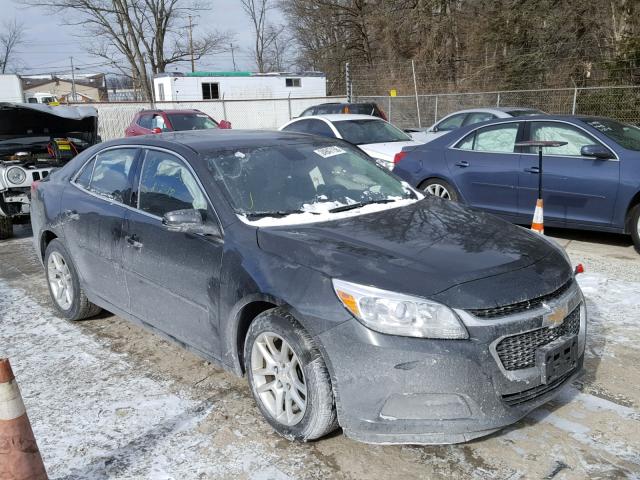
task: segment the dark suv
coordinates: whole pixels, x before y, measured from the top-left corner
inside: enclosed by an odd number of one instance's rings
[[[387,117],[383,110],[375,103],[371,102],[372,103],[326,103],[310,107],[303,111],[300,115],[302,117],[315,115],[338,114],[358,114],[369,115],[381,118],[387,121]]]

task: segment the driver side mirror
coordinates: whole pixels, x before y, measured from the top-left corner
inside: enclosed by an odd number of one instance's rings
[[[222,235],[217,225],[205,224],[203,220],[201,212],[195,209],[184,209],[167,212],[163,217],[162,222],[164,227],[169,231],[176,232],[200,234],[218,236]]]
[[[608,159],[615,158],[611,151],[607,148],[601,145],[597,145],[586,145],[581,148],[581,155],[588,157],[593,157],[597,159]]]
[[[428,131],[428,132],[433,133],[438,132],[438,127],[436,126],[431,127]]]

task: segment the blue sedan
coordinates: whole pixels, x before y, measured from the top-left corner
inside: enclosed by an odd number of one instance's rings
[[[573,116],[534,116],[520,119],[501,119],[472,125],[456,130],[429,143],[413,148],[406,148],[396,156],[394,172],[412,185],[428,193],[474,206],[498,215],[515,223],[526,224],[530,222],[535,207],[539,174],[537,148],[515,146],[518,142],[529,140],[556,140],[567,142],[565,146],[544,149],[543,173],[545,225],[631,234],[636,247],[640,252],[640,128],[605,118]]]

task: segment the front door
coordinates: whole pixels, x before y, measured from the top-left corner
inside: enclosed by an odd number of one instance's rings
[[[215,215],[193,173],[183,160],[168,152],[149,149],[146,153],[140,173],[139,187],[134,204],[138,208],[127,213],[123,230],[124,238],[124,268],[131,299],[131,310],[133,314],[169,335],[206,353],[214,354],[219,351],[218,314],[219,277],[222,255],[222,239],[203,235],[169,231],[162,225],[162,217],[167,212],[184,209],[198,209],[206,222],[217,222]]]
[[[609,225],[612,220],[619,182],[619,161],[615,159],[599,159],[581,155],[581,147],[588,145],[602,144],[597,139],[587,132],[569,123],[554,121],[532,121],[527,123],[526,135],[532,140],[555,140],[567,142],[563,147],[543,147],[543,193],[545,222],[552,225],[557,224],[563,226],[596,224],[601,225]],[[527,152],[523,152],[521,156],[519,176],[518,199],[518,208],[522,215],[532,217],[536,202],[538,185],[538,160],[537,147]]]
[[[465,202],[470,205],[495,213],[506,215],[517,215],[517,180],[520,154],[515,152],[515,145],[521,123],[517,122],[510,122],[483,127],[470,133],[453,147],[446,151],[447,163],[453,179]]]
[[[132,179],[135,169],[135,163],[139,150],[135,148],[113,148],[101,152],[85,165],[73,182],[65,189],[61,200],[63,229],[67,246],[85,287],[93,294],[120,308],[127,308],[129,300],[122,270],[122,226],[131,192]]]

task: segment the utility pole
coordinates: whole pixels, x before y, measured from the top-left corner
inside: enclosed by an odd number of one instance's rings
[[[75,75],[74,70],[73,57],[70,57],[71,63],[71,67],[72,87],[72,101],[75,102],[76,100],[76,94]]]
[[[233,70],[235,71],[237,70],[236,65],[234,51],[235,50],[232,42],[230,45],[232,58],[233,66]]]
[[[192,72],[195,72],[195,64],[193,47],[192,28],[192,17],[193,16],[189,15],[189,42],[190,48],[191,64]]]

